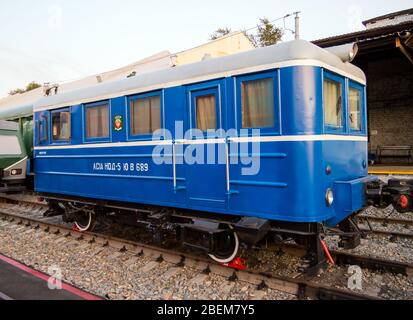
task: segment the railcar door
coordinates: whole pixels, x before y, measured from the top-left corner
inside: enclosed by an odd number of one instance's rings
[[[224,121],[223,117],[222,106],[225,81],[216,81],[205,84],[192,86],[187,89],[189,108],[189,123],[190,133],[185,140],[184,157],[186,169],[187,183],[187,193],[189,206],[193,208],[226,208],[226,166],[225,135],[222,130]],[[189,135],[192,139],[187,139]]]

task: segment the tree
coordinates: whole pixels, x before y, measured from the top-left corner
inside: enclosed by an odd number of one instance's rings
[[[253,45],[257,48],[259,47],[259,43],[257,38],[256,35],[252,34],[250,34],[246,31],[248,30],[243,30],[244,35],[248,38]]]
[[[20,94],[24,93],[25,91],[24,89],[16,88],[18,89],[11,90],[9,93],[9,95],[13,95]]]
[[[41,85],[35,82],[33,82],[29,83],[26,87],[26,90],[24,91],[28,92],[30,91],[38,88],[42,86]]]
[[[272,45],[277,43],[281,40],[283,35],[283,31],[270,22],[268,18],[265,17],[260,19],[260,23],[257,27],[258,30],[256,34],[248,33],[247,30],[242,30],[245,35],[252,43],[256,47],[263,47]],[[210,36],[210,40],[215,40],[228,34],[232,32],[230,28],[219,28]]]
[[[232,32],[230,28],[224,27],[226,28],[219,28],[210,36],[209,40],[216,40],[229,34]]]
[[[9,94],[10,95],[23,94],[23,93],[31,91],[40,87],[41,87],[41,85],[35,82],[32,82],[28,84],[25,89],[18,88],[10,91]]]
[[[272,24],[266,17],[260,19],[260,25],[258,25],[258,29],[257,36],[256,36],[260,46],[263,47],[273,45],[281,41],[283,35],[283,31],[279,28]]]

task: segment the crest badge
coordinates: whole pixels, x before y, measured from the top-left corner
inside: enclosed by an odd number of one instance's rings
[[[114,130],[117,131],[121,131],[123,128],[123,117],[121,116],[116,116],[114,119]]]

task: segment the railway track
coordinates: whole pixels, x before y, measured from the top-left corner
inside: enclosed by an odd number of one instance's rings
[[[363,220],[367,219],[372,222],[380,223],[385,224],[396,224],[409,226],[413,226],[413,219],[404,219],[385,217],[380,217],[365,215],[359,215],[358,218]]]
[[[358,218],[359,222],[369,224],[370,222],[383,224],[384,225],[399,225],[407,227],[413,227],[413,219],[405,219],[385,217],[381,217],[366,215],[360,215],[356,217]],[[47,203],[37,201],[35,195],[29,195],[29,197],[23,197],[20,195],[10,195],[0,194],[0,201],[4,201],[18,205],[24,204],[29,208],[33,205],[40,206],[44,208],[48,208]],[[398,239],[413,239],[413,232],[408,233],[390,230],[381,229],[373,228],[372,230],[369,228],[361,227],[360,230],[366,234],[373,234],[379,236],[388,237],[393,240]],[[48,221],[57,221],[59,218],[47,218]],[[18,207],[15,208],[18,210]]]
[[[355,265],[374,271],[380,271],[389,272],[395,274],[401,274],[409,277],[413,277],[413,264],[409,263],[394,261],[387,260],[378,258],[368,257],[356,254],[353,254],[346,251],[330,250],[330,253],[334,261],[338,265]],[[281,250],[287,253],[297,256],[303,256],[305,253],[305,249],[298,245],[293,244],[289,244],[275,245],[273,250]]]
[[[260,291],[266,288],[292,294],[301,299],[352,299],[363,300],[380,299],[379,297],[363,294],[348,290],[338,289],[306,279],[302,279],[278,276],[272,274],[255,272],[253,270],[243,271],[235,270],[215,263],[205,258],[186,253],[172,251],[165,249],[97,233],[91,232],[79,233],[66,224],[56,222],[55,218],[45,218],[40,215],[45,208],[44,204],[39,204],[37,209],[35,204],[26,202],[21,207],[15,204],[5,203],[0,204],[0,222],[10,223],[21,226],[19,232],[26,232],[26,229],[40,229],[59,238],[65,237],[69,241],[76,241],[108,248],[116,252],[128,252],[131,256],[140,258],[145,257],[150,258],[152,265],[165,261],[171,264],[176,268],[193,267],[201,274],[212,274],[225,277],[229,283],[240,281],[256,287],[255,297],[260,297]]]
[[[330,252],[338,264],[353,264],[373,270],[391,272],[397,274],[402,274],[408,276],[413,275],[413,264],[399,262],[376,258],[362,256],[342,251],[332,250]],[[48,209],[47,203],[37,201],[35,196],[30,196],[30,199],[17,195],[8,195],[0,194],[0,200],[17,205],[10,210],[23,211],[25,215],[35,215],[37,219],[47,223],[61,224],[62,226],[71,227],[71,224],[66,224],[61,221],[60,217],[43,217],[43,213]],[[368,220],[372,222],[387,224],[413,225],[413,220],[378,217],[366,215],[358,215],[359,220]],[[398,232],[382,230],[361,228],[361,230],[367,234],[372,233],[378,235],[405,238],[412,238],[413,234],[402,233]],[[297,245],[286,244],[281,248],[295,255],[301,255],[306,251]],[[279,249],[281,247],[275,246]]]
[[[380,217],[365,215],[360,215],[356,217],[359,221],[359,223],[363,223],[369,225],[371,222],[381,224],[385,227],[389,225],[396,225],[403,226],[406,228],[410,228],[413,224],[413,219],[405,219],[385,217]],[[361,227],[360,230],[366,234],[371,233],[380,236],[386,236],[392,239],[413,239],[413,232],[408,233],[406,232],[402,232],[391,230],[373,228],[372,230],[369,228]]]

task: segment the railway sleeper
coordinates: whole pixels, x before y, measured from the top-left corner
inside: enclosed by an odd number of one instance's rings
[[[326,266],[326,254],[320,242],[325,232],[323,225],[318,223],[300,223],[278,222],[263,219],[247,217],[222,216],[209,213],[185,210],[177,211],[173,209],[150,206],[139,206],[132,204],[105,202],[97,202],[90,199],[70,198],[42,195],[46,198],[51,208],[46,215],[62,215],[65,222],[77,222],[79,231],[91,231],[97,222],[108,223],[108,221],[143,228],[150,232],[158,243],[162,244],[171,237],[183,246],[206,254],[215,261],[222,264],[230,264],[236,258],[241,247],[252,248],[258,244],[265,244],[272,241],[284,241],[293,238],[298,244],[303,245],[307,252],[300,267],[301,271],[311,275],[317,274],[320,269]]]

